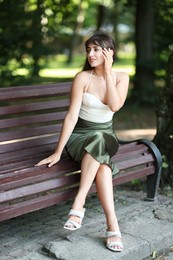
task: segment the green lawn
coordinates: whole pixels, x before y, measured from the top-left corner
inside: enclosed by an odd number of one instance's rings
[[[54,57],[48,57],[45,62],[44,60],[40,62],[42,68],[40,71],[39,76],[45,78],[45,77],[52,78],[58,78],[56,79],[63,78],[73,78],[76,73],[81,70],[85,59],[85,56],[81,55],[75,55],[73,62],[70,64],[67,63],[67,56],[63,55],[58,55]],[[117,70],[126,71],[130,76],[134,75],[135,70],[134,63],[134,54],[128,53],[127,54],[123,53],[119,53],[118,56],[119,57],[115,63],[113,67]]]
[[[67,61],[67,57],[66,55],[62,55],[58,54],[60,55],[49,56],[42,58],[39,63],[41,68],[39,72],[39,76],[37,77],[29,77],[29,71],[25,68],[20,68],[14,71],[12,75],[21,77],[21,81],[26,84],[34,84],[38,83],[43,84],[49,82],[53,82],[71,80],[75,75],[78,72],[82,69],[85,59],[85,55],[74,55],[74,58],[72,63],[68,64]],[[129,53],[119,52],[118,55],[117,59],[114,65],[114,69],[118,71],[125,71],[130,75],[128,76],[133,76],[135,71],[135,69],[134,62],[135,58],[133,53]],[[20,81],[15,83],[21,85],[20,79]]]

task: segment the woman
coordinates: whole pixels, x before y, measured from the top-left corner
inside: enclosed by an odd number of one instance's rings
[[[81,176],[79,189],[69,214],[68,219],[63,227],[70,230],[75,230],[81,227],[82,221],[85,211],[84,206],[87,194],[94,180],[95,181],[98,195],[106,217],[107,224],[106,241],[106,245],[110,250],[118,252],[123,250],[118,222],[115,212],[113,195],[112,174],[115,174],[118,170],[110,161],[111,156],[116,153],[118,146],[118,142],[113,130],[112,123],[113,114],[119,110],[124,104],[127,95],[129,80],[129,76],[125,73],[112,71],[112,65],[115,59],[115,47],[113,39],[104,32],[97,32],[85,42],[86,52],[86,60],[83,71],[79,72],[74,78],[71,91],[71,100],[68,112],[65,118],[61,133],[60,138],[54,153],[47,158],[39,162],[37,166],[46,164],[50,167],[59,161],[64,147],[74,160],[81,162]]]

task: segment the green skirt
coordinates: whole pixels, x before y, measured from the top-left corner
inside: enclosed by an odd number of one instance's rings
[[[112,124],[112,120],[108,122],[104,123],[95,123],[88,121],[79,118],[77,123],[66,145],[66,150],[70,157],[75,161],[80,162],[86,152],[90,154],[94,158],[102,164],[109,165],[112,170],[113,174],[115,174],[119,171],[116,165],[111,162],[111,157],[117,152],[119,145],[118,141],[114,132]]]

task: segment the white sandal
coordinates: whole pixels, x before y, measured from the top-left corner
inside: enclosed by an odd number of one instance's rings
[[[107,248],[115,252],[121,252],[123,249],[123,245],[121,241],[114,241],[106,244]],[[106,238],[112,237],[116,236],[115,237],[121,238],[121,232],[119,231],[116,232],[108,231],[106,233]]]
[[[80,228],[82,223],[82,219],[84,218],[85,209],[85,207],[83,212],[71,209],[68,215],[69,216],[76,216],[80,218],[81,219],[81,223],[80,224],[75,221],[68,219],[65,224],[64,227],[65,229],[72,230],[72,231],[76,230]]]

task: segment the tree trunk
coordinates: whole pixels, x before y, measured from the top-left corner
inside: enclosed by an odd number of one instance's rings
[[[33,62],[34,60],[33,65],[32,76],[38,76],[39,74],[40,67],[39,64],[39,60],[41,55],[40,51],[43,46],[42,45],[42,40],[41,23],[41,16],[43,12],[42,8],[42,1],[40,0],[36,0],[37,8],[33,14],[32,19],[32,25],[33,33],[36,29],[36,33],[34,37],[33,38],[32,54]]]
[[[161,180],[161,184],[163,185],[168,184],[173,187],[173,51],[170,55],[168,62],[167,73],[167,83],[165,88],[161,96],[160,105],[157,112],[157,133],[154,139],[154,141],[159,148],[162,154],[163,158],[163,170]]]
[[[152,99],[154,91],[154,79],[153,56],[153,47],[154,39],[153,41],[154,27],[154,0],[137,0],[136,7],[136,22],[135,27],[136,35],[135,33],[136,55],[136,72],[134,82],[134,88],[132,92],[132,96],[131,97],[134,102],[138,104],[143,104],[152,103]]]
[[[98,9],[97,24],[97,30],[100,30],[104,24],[105,20],[106,12],[106,7],[104,5],[100,4],[98,5]]]
[[[71,40],[69,49],[69,53],[67,62],[68,64],[72,63],[73,59],[74,49],[77,44],[77,39],[79,35],[78,35],[80,31],[80,30],[82,27],[84,19],[84,15],[83,0],[81,0],[78,7],[78,12],[74,26],[73,30],[73,34]]]

